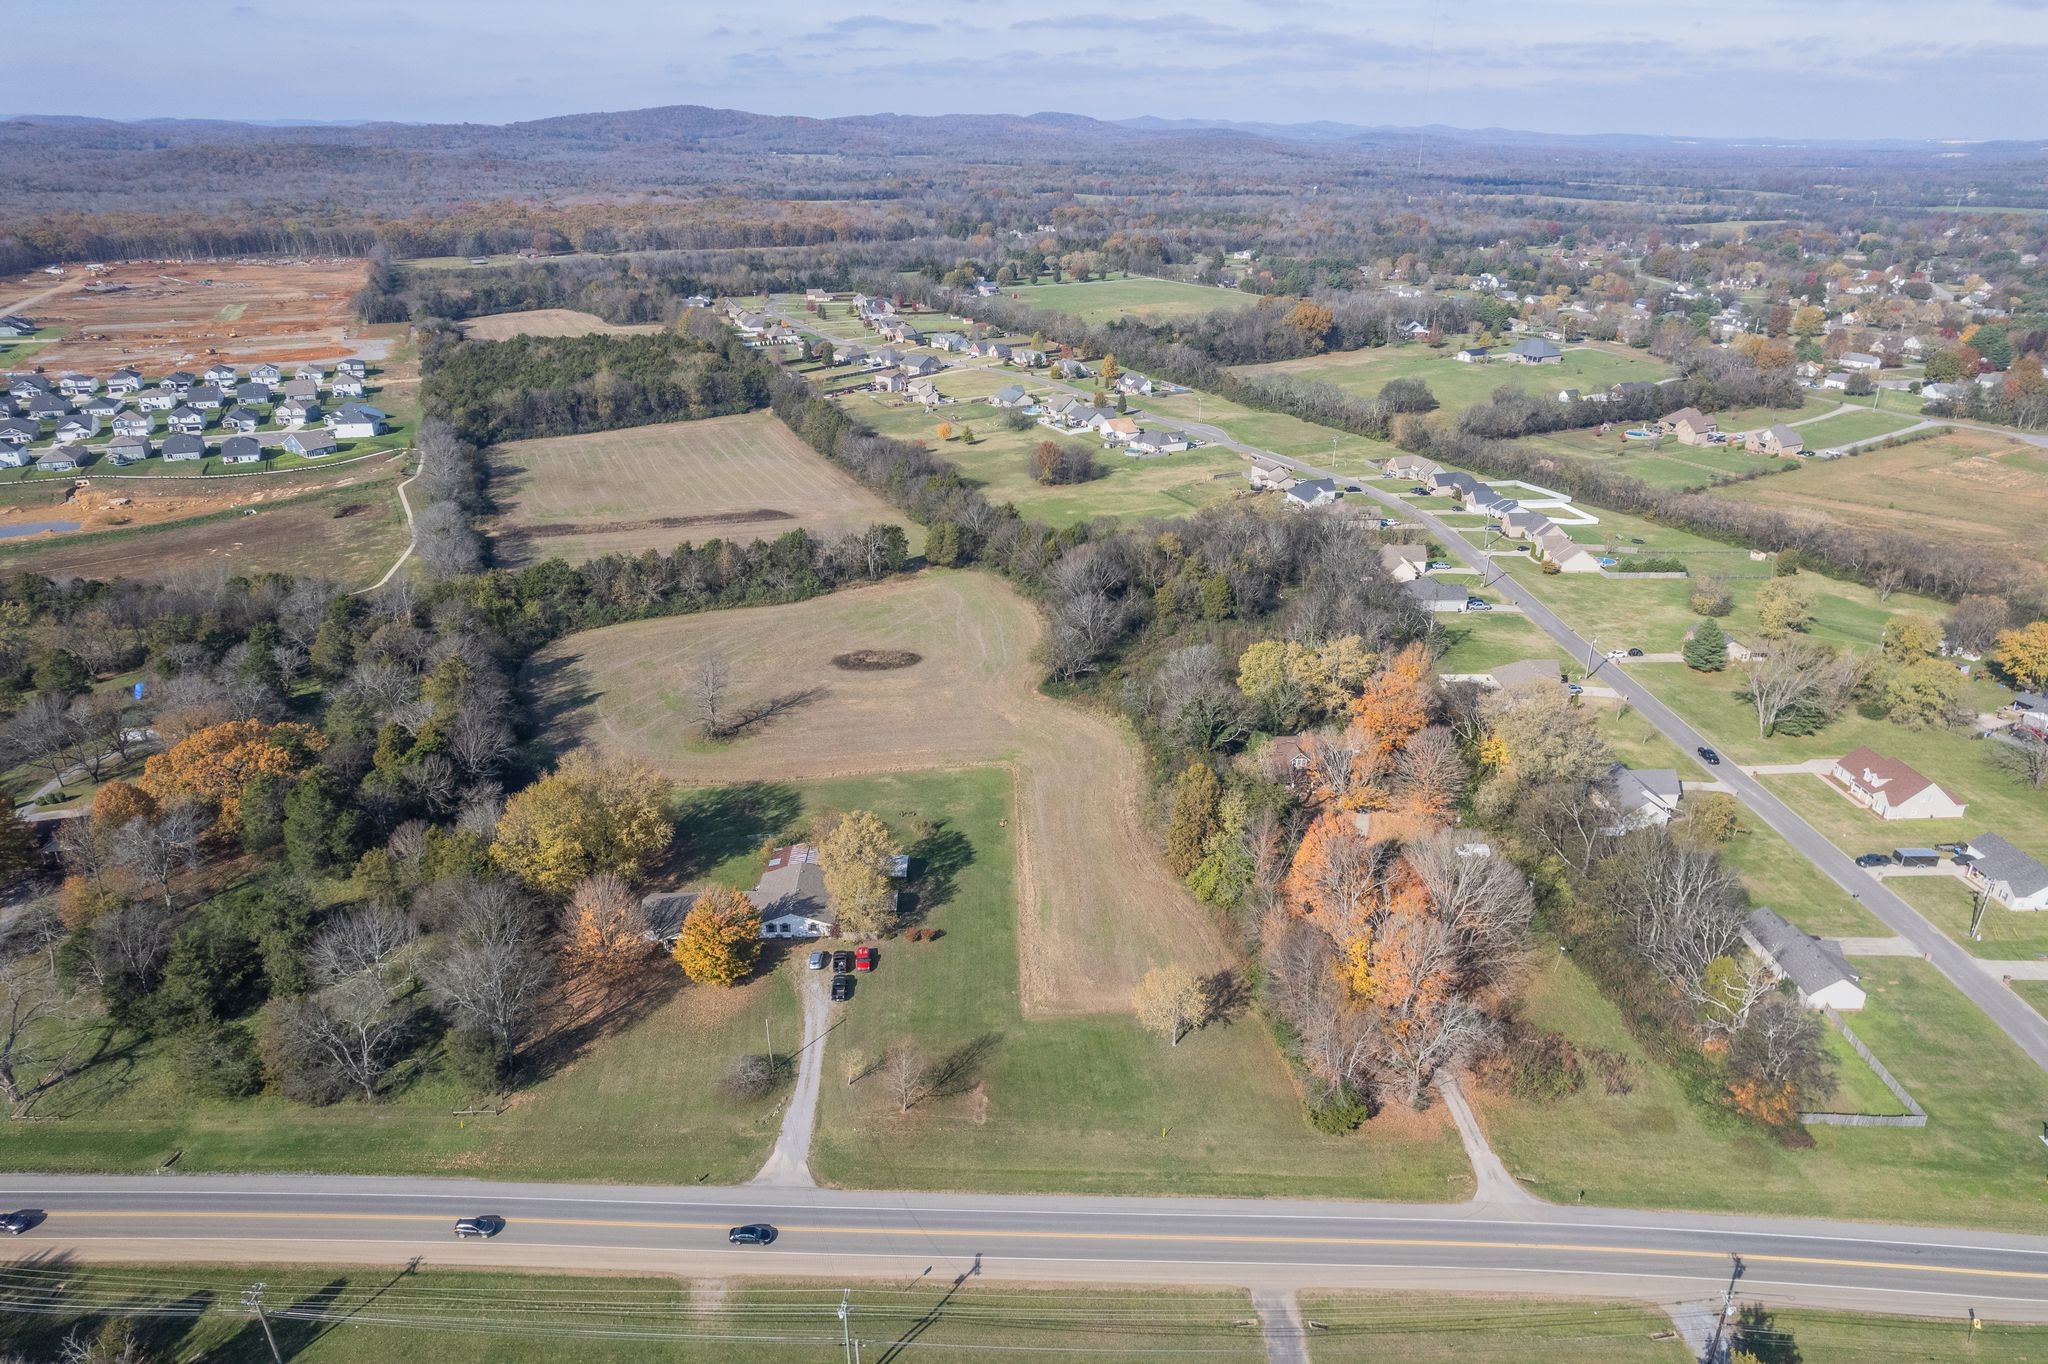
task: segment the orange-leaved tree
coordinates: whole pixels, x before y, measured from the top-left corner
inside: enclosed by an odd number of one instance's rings
[[[641,902],[622,878],[607,871],[587,877],[573,889],[566,916],[562,960],[572,975],[599,986],[610,986],[629,976],[650,958],[652,947]]]
[[[1337,942],[1347,942],[1365,931],[1384,904],[1384,853],[1357,831],[1353,814],[1330,809],[1317,817],[1306,831],[1282,885],[1282,895],[1291,907],[1316,923]]]
[[[701,892],[684,919],[671,955],[690,980],[700,984],[730,986],[747,977],[760,953],[760,913],[742,892],[726,886],[715,885]]]
[[[1401,749],[1428,724],[1434,689],[1434,662],[1426,646],[1418,642],[1406,646],[1367,680],[1361,693],[1353,703],[1353,726],[1364,740],[1386,753]]]
[[[293,723],[270,725],[254,719],[223,722],[199,730],[164,752],[148,757],[138,786],[158,803],[168,805],[179,799],[198,800],[218,811],[217,828],[224,834],[238,829],[241,797],[247,782],[260,775],[290,775],[303,771],[326,744],[325,736],[310,726]]]

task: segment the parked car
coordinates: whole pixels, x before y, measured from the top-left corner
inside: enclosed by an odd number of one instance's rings
[[[1362,486],[1356,483],[1347,483],[1344,490],[1348,493],[1361,493],[1363,490]]]
[[[1427,570],[1432,571],[1442,570],[1450,568],[1451,564],[1447,561],[1431,559],[1427,561],[1425,566]]]
[[[1568,696],[1579,696],[1583,694],[1584,689],[1582,685],[1577,683],[1567,683]]]
[[[1425,486],[1418,485],[1408,489],[1408,495],[1425,496],[1430,494],[1430,490]]]
[[[1645,656],[1644,651],[1638,647],[1630,647],[1625,652],[1625,656],[1629,658],[1640,658]]]
[[[1882,853],[1868,853],[1854,858],[1856,866],[1864,868],[1873,868],[1889,866],[1894,861],[1890,855]]]
[[[872,971],[877,963],[876,949],[871,946],[864,945],[855,950],[855,970],[859,972],[867,972]]]
[[[36,1218],[26,1211],[0,1213],[0,1232],[16,1236],[23,1234],[35,1225]]]
[[[1617,661],[1624,660],[1628,657],[1628,653],[1627,649],[1621,648],[1607,650],[1605,656],[1609,661]]]
[[[459,1218],[454,1225],[454,1231],[458,1238],[468,1238],[472,1237],[488,1239],[499,1233],[505,1226],[505,1219],[492,1215]]]
[[[1963,843],[1943,843],[1934,845],[1937,851],[1947,853],[1952,857],[1958,858],[1966,855],[1968,845]]]
[[[851,974],[833,975],[831,982],[830,999],[834,1001],[846,1001],[852,998],[854,991],[854,978]]]
[[[1491,603],[1483,599],[1469,596],[1464,607],[1467,612],[1483,612],[1491,610]]]
[[[829,965],[830,954],[822,949],[812,951],[808,957],[807,965],[809,970],[823,970]]]
[[[1641,537],[1630,537],[1630,543],[1634,545],[1641,545],[1645,544],[1645,540]]]
[[[1717,751],[1711,747],[1702,745],[1696,751],[1700,759],[1709,766],[1720,766],[1721,758]]]
[[[854,952],[847,950],[840,950],[833,953],[831,959],[831,967],[834,974],[842,975],[852,972],[854,965]]]
[[[768,1224],[748,1224],[731,1228],[728,1233],[728,1240],[730,1244],[764,1246],[773,1242],[777,1235],[776,1229]]]

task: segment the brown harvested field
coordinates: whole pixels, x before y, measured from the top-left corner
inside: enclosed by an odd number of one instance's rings
[[[213,506],[183,511],[174,523],[151,527],[138,515],[137,525],[91,533],[109,515],[126,515],[128,507],[107,508],[97,513],[63,504],[14,513],[5,520],[70,519],[83,523],[79,533],[0,542],[0,573],[29,571],[57,579],[122,577],[155,582],[206,572],[243,573],[281,571],[329,578],[352,587],[364,587],[380,578],[408,543],[409,533],[394,494],[395,477],[404,460],[370,461],[312,482],[279,487],[274,479],[245,481],[270,485],[243,495],[224,512]],[[140,500],[146,496],[125,485],[119,494]],[[196,505],[208,501],[197,497],[174,499]],[[198,482],[185,479],[164,479],[165,484]]]
[[[470,319],[462,324],[463,335],[474,339],[502,340],[521,335],[544,337],[579,336],[594,334],[620,335],[656,333],[664,329],[657,323],[619,325],[611,323],[593,314],[569,309],[540,309],[486,315]]]
[[[237,364],[335,359],[358,353],[357,328],[349,308],[367,273],[366,262],[345,257],[299,260],[114,262],[105,274],[92,277],[77,269],[53,288],[42,275],[0,290],[0,311],[23,310],[43,326],[63,329],[63,337],[36,350],[32,362],[46,369],[102,372],[132,364],[149,375],[224,359]],[[92,284],[115,287],[91,291]]]
[[[767,412],[509,443],[490,451],[493,497],[505,510],[488,528],[497,539],[499,559],[514,564],[560,556],[575,564],[609,552],[670,551],[684,541],[769,539],[797,528],[825,538],[883,523],[906,525],[915,550],[923,538],[897,511],[811,450]]]
[[[837,593],[803,603],[639,622],[571,636],[535,657],[531,675],[552,735],[648,760],[681,782],[798,781],[893,771],[1006,763],[1017,773],[1017,838],[1023,1007],[1041,1015],[1121,1011],[1145,969],[1171,959],[1206,967],[1226,950],[1208,916],[1167,872],[1151,830],[1137,752],[1128,737],[1102,715],[1042,696],[1029,681],[1043,626],[1035,608],[991,574],[931,570],[912,579]],[[742,706],[779,702],[783,710],[735,740],[712,746],[699,738],[685,694],[691,663],[711,651],[729,658],[734,699]],[[921,661],[903,668],[852,671],[835,665],[834,657],[863,650],[916,652]]]
[[[2048,545],[2037,532],[2048,519],[2048,452],[2006,435],[1970,429],[1954,429],[1933,438],[1837,460],[1809,462],[1794,471],[1717,490],[1717,495],[1764,502],[1776,508],[1805,511],[1842,524],[1912,533],[1934,541],[2022,555],[2048,568]]]

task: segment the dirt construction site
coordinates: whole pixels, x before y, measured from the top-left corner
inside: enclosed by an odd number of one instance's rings
[[[314,258],[294,260],[139,261],[111,263],[96,271],[74,266],[60,278],[38,273],[0,284],[0,313],[21,313],[62,336],[29,352],[24,362],[52,371],[75,370],[99,374],[129,364],[149,375],[225,360],[237,364],[340,359],[358,353],[357,326],[349,307],[366,278],[367,263],[353,258]]]
[[[642,759],[683,782],[798,781],[906,770],[1006,763],[1015,773],[1023,1007],[1041,1016],[1122,1011],[1144,970],[1172,959],[1201,968],[1223,954],[1212,920],[1167,872],[1149,832],[1142,776],[1134,743],[1101,714],[1038,693],[1031,657],[1044,628],[1035,610],[1009,586],[988,574],[930,571],[916,577],[800,603],[638,622],[570,636],[535,657],[529,675],[552,735]],[[713,652],[729,660],[733,703],[768,714],[725,743],[702,741],[688,698],[693,661]],[[836,659],[886,651],[898,667],[850,667]]]

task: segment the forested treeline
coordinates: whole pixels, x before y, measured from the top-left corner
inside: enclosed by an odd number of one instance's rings
[[[626,336],[516,337],[501,341],[466,340],[452,327],[429,327],[422,330],[424,408],[476,445],[754,411],[766,403],[774,367],[766,358],[733,340],[718,346],[673,332]]]

